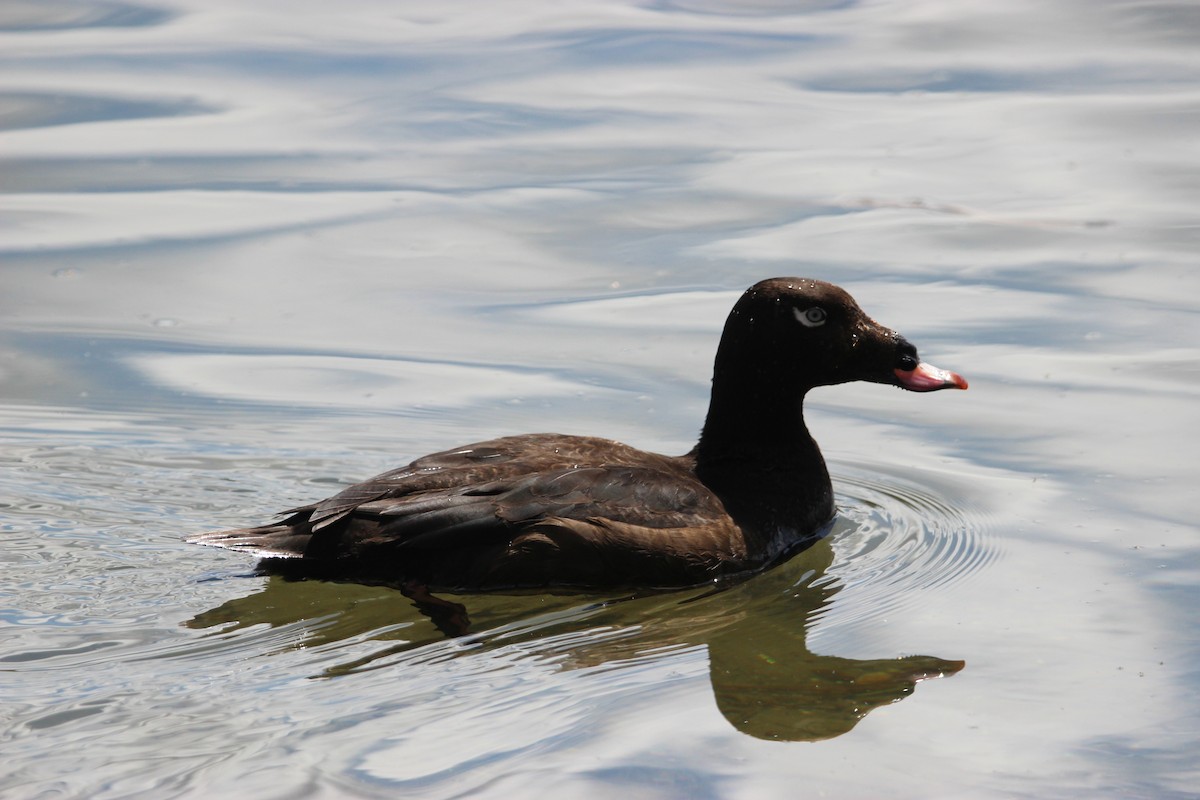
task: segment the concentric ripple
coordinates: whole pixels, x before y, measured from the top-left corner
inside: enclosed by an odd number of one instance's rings
[[[990,536],[988,515],[972,487],[944,474],[907,468],[901,473],[894,465],[862,464],[833,464],[839,514],[830,541],[837,555],[827,575],[855,592],[855,604],[840,604],[839,622],[885,618],[928,596],[929,591],[960,582],[998,558],[998,550]]]

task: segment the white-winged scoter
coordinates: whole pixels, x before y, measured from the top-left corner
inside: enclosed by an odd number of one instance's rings
[[[801,405],[808,389],[858,380],[898,386],[918,393],[968,386],[962,376],[921,363],[914,345],[866,315],[847,292],[829,283],[802,278],[775,278],[755,284],[742,295],[728,317],[716,356],[710,406],[698,444],[686,456],[666,457],[605,439],[544,433],[504,437],[432,454],[348,488],[328,499],[287,512],[286,520],[263,526],[200,534],[189,541],[257,554],[264,572],[423,587],[432,590],[495,590],[544,587],[617,588],[684,587],[765,568],[805,545],[835,513],[832,484],[821,452],[806,428]]]

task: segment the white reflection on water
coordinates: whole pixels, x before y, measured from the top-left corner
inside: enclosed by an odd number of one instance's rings
[[[249,355],[239,356],[207,354],[190,356],[146,355],[135,358],[134,365],[150,382],[227,399],[297,405],[328,405],[343,409],[363,405],[375,408],[423,407],[431,403],[441,408],[510,401],[529,396],[548,398],[581,394],[590,387],[550,375],[529,374],[516,370],[468,364],[425,363],[408,360],[392,361],[309,355]]]
[[[0,6],[0,417],[6,580],[0,587],[9,688],[2,690],[6,795],[161,796],[304,791],[325,794],[527,794],[531,787],[578,796],[787,796],[801,780],[815,792],[862,796],[1184,796],[1196,786],[1197,548],[1194,537],[1199,326],[1196,7],[1191,3],[753,2],[383,4],[80,3],[50,0]],[[605,627],[529,634],[524,650],[434,644],[427,664],[402,654],[375,669],[316,683],[309,676],[363,656],[420,626],[405,604],[345,588],[334,611],[306,616],[302,591],[292,617],[210,634],[181,626],[201,613],[253,597],[264,587],[241,557],[181,546],[180,533],[249,522],[430,450],[498,434],[547,429],[607,435],[673,453],[689,448],[700,423],[716,334],[735,292],[769,274],[810,274],[846,284],[873,316],[907,334],[931,361],[969,376],[970,393],[925,398],[863,385],[814,392],[811,416],[856,529],[831,543],[837,594],[804,628],[811,651],[853,661],[928,652],[968,662],[965,670],[817,745],[765,743],[741,734],[715,708],[710,670],[722,651],[701,635],[667,648],[623,606]],[[560,669],[559,656],[604,650],[623,630],[644,630],[646,651],[590,668]]]

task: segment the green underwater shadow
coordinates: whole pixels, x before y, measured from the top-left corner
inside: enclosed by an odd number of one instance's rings
[[[339,643],[368,639],[386,644],[380,650],[324,669],[316,678],[330,678],[370,670],[403,668],[405,661],[470,656],[516,644],[535,653],[540,643],[563,669],[618,665],[653,653],[703,645],[708,652],[710,681],[718,709],[735,729],[761,740],[818,741],[846,734],[873,709],[908,698],[919,681],[962,671],[966,662],[922,655],[874,659],[853,659],[811,652],[807,644],[808,630],[842,587],[825,573],[834,559],[830,536],[821,540],[774,569],[724,587],[616,596],[576,593],[484,594],[427,599],[409,597],[397,588],[269,576],[259,590],[197,615],[183,624],[194,629],[218,628],[222,635],[261,624],[275,628],[311,622],[291,648],[337,647]],[[470,646],[447,649],[448,641]]]

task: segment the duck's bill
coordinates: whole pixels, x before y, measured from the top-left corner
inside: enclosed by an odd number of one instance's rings
[[[928,392],[951,388],[966,390],[969,383],[961,376],[953,372],[935,367],[922,361],[915,369],[908,371],[897,369],[893,371],[900,386],[908,390],[918,392]]]

